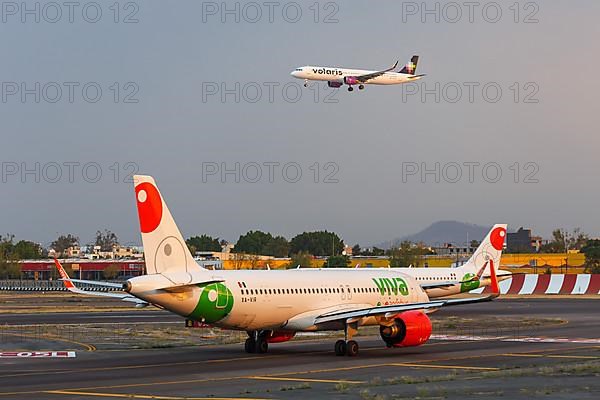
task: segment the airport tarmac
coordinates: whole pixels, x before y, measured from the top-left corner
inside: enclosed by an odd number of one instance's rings
[[[377,336],[363,336],[356,338],[361,347],[358,357],[336,357],[333,353],[334,337],[313,338],[270,345],[269,353],[262,355],[244,353],[241,344],[226,344],[139,349],[131,348],[104,349],[92,342],[46,341],[39,350],[71,350],[75,357],[53,358],[4,358],[0,360],[0,399],[42,399],[137,398],[142,399],[233,398],[337,398],[341,399],[410,398],[563,398],[594,399],[600,397],[600,326],[599,299],[506,299],[502,298],[490,303],[454,307],[432,314],[432,320],[450,318],[443,331],[434,331],[434,338],[424,346],[400,349],[386,349]],[[10,323],[12,328],[25,324],[86,324],[85,313],[41,314],[0,314],[1,321]],[[132,311],[97,314],[102,323],[145,318],[144,323],[164,323],[179,327],[178,318],[161,311]],[[456,316],[458,321],[473,319],[466,330],[451,326],[451,316]],[[495,327],[490,317],[517,322],[509,326]],[[11,340],[3,336],[1,351],[10,351]],[[22,350],[26,342],[20,342],[15,350]],[[478,325],[478,318],[487,322]]]

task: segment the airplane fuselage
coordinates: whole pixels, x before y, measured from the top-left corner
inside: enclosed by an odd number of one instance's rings
[[[373,70],[352,69],[333,67],[311,66],[304,66],[293,71],[291,75],[299,79],[345,83],[344,78],[362,76],[378,72]],[[392,85],[405,83],[419,79],[421,77],[408,74],[390,71],[368,80],[363,84],[388,85]]]
[[[398,271],[390,269],[298,269],[294,270],[211,271],[211,279],[222,281],[206,285],[191,285],[175,291],[147,290],[163,279],[157,275],[146,275],[131,279],[132,285],[130,293],[147,301],[190,319],[229,329],[247,330],[267,329],[297,331],[340,329],[339,324],[314,326],[314,317],[329,312],[386,305],[392,305],[428,301],[428,296],[414,279]],[[375,319],[367,318],[362,325],[378,324]]]

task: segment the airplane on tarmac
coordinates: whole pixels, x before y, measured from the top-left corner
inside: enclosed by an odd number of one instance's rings
[[[358,355],[359,345],[353,338],[360,326],[379,325],[381,337],[387,347],[406,347],[422,345],[430,338],[432,327],[428,314],[442,307],[491,301],[500,294],[496,275],[497,255],[504,247],[503,225],[490,233],[486,246],[474,255],[475,260],[485,260],[485,269],[489,269],[489,279],[492,295],[455,299],[431,299],[417,279],[395,269],[321,269],[263,270],[206,270],[195,262],[153,178],[149,176],[135,175],[134,184],[147,274],[128,279],[122,286],[123,293],[101,292],[142,306],[151,304],[195,321],[226,329],[243,330],[249,334],[244,349],[249,353],[266,353],[270,344],[291,340],[296,332],[310,332],[326,330],[343,330],[345,339],[335,342],[335,355]],[[121,286],[114,283],[69,279],[57,260],[56,264],[67,287],[80,293],[95,294],[99,292],[78,290],[72,282],[87,283],[112,287]]]
[[[398,66],[398,61],[391,67],[382,71],[352,69],[333,67],[307,66],[297,68],[290,74],[299,79],[304,79],[304,86],[308,87],[308,80],[327,81],[329,87],[338,88],[344,84],[348,85],[348,91],[354,91],[353,85],[358,85],[359,90],[363,90],[366,84],[383,85],[393,85],[411,82],[420,79],[426,75],[422,74],[417,75],[416,72],[419,56],[414,54],[409,63],[398,72],[392,71]]]

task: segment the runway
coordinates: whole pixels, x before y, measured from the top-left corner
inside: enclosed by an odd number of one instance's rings
[[[358,337],[361,348],[357,358],[333,356],[333,338],[317,338],[270,345],[269,353],[262,355],[245,354],[240,344],[177,347],[173,348],[95,350],[68,343],[50,350],[76,350],[76,358],[12,358],[0,360],[0,398],[73,399],[106,398],[172,399],[195,398],[338,398],[342,399],[389,398],[526,398],[536,397],[594,399],[600,395],[600,341],[599,299],[499,299],[493,302],[472,306],[459,306],[432,314],[432,320],[453,316],[487,321],[484,325],[470,324],[468,330],[454,329],[448,324],[436,337],[446,335],[444,340],[435,339],[420,347],[387,350],[377,336]],[[510,328],[494,329],[490,319],[522,321]],[[38,322],[32,316],[28,323],[46,323],[48,316],[40,316]],[[161,312],[146,315],[157,323],[161,321]],[[127,318],[127,312],[122,312],[116,319]],[[163,314],[165,323],[174,317]],[[53,323],[67,316],[57,316]]]

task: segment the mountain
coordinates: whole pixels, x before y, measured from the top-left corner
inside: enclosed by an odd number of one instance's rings
[[[387,249],[403,241],[422,242],[430,246],[441,246],[445,243],[464,244],[468,241],[474,240],[481,241],[488,232],[491,227],[465,223],[456,221],[439,221],[432,224],[425,229],[417,233],[399,238],[379,244],[376,247]]]

